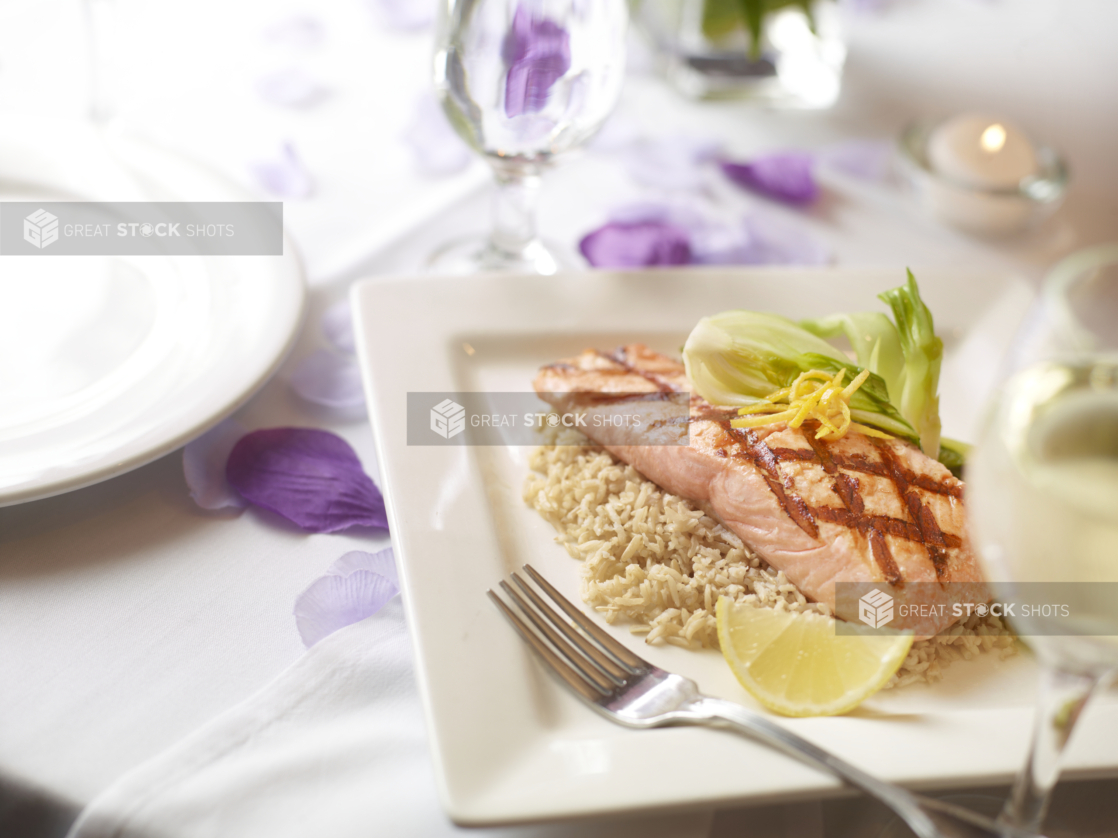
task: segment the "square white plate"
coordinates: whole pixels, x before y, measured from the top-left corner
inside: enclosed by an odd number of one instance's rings
[[[599,717],[545,673],[484,593],[510,571],[529,561],[574,601],[578,601],[578,565],[554,540],[555,532],[521,498],[530,448],[407,445],[407,392],[527,392],[538,367],[591,346],[606,349],[634,340],[675,355],[699,318],[729,308],[768,310],[799,319],[844,310],[881,310],[875,294],[904,282],[902,270],[689,269],[634,273],[595,272],[548,278],[509,276],[368,280],[353,291],[359,346],[424,704],[444,804],[456,823],[475,825],[593,815],[625,810],[770,801],[836,793],[833,779],[739,737],[708,729],[626,730]],[[1032,717],[1033,667],[1026,657],[986,655],[975,661],[954,663],[942,682],[881,693],[847,717],[781,720],[781,724],[885,779],[923,788],[1007,781],[1024,759]],[[1028,285],[1008,275],[926,269],[916,273],[946,348],[940,397],[946,435],[967,439],[995,376],[999,357],[1033,294]],[[696,679],[702,691],[757,707],[735,680],[719,654],[648,646],[621,626],[613,634],[653,663]],[[1118,767],[1118,706],[1111,693],[1092,706],[1069,753],[1069,767],[1079,772],[1113,773]]]

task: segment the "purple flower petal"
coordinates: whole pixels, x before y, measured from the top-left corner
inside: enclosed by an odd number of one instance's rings
[[[612,221],[585,236],[580,242],[579,249],[591,265],[597,267],[622,268],[689,264],[691,256],[688,232],[679,226],[661,221],[642,221],[630,222]]]
[[[743,217],[728,218],[725,210],[708,201],[684,199],[667,204],[650,202],[626,205],[610,212],[611,223],[602,230],[611,229],[612,235],[623,238],[617,231],[667,228],[675,230],[689,244],[690,264],[791,264],[808,265],[827,264],[831,258],[831,248],[819,239],[807,224],[794,217],[756,210]],[[599,241],[591,240],[600,230],[586,237],[591,248],[612,244],[611,237],[603,235]],[[607,265],[611,267],[635,267],[639,257],[620,263]],[[595,249],[588,254],[584,244],[584,256],[598,258]],[[610,248],[606,247],[605,257],[614,256]],[[638,245],[641,240],[634,232],[632,238]],[[634,246],[632,242],[625,242],[625,246]]]
[[[324,29],[322,23],[317,19],[307,15],[296,15],[289,18],[275,22],[264,29],[264,38],[269,42],[280,46],[304,49],[315,47],[321,44],[324,38]]]
[[[335,562],[327,571],[327,575],[347,576],[355,571],[362,570],[371,571],[387,578],[399,587],[399,579],[392,548],[388,547],[375,553],[370,553],[362,551],[352,551],[345,554]]]
[[[884,180],[890,174],[893,156],[893,143],[887,140],[853,140],[828,146],[817,153],[817,161],[823,166],[863,180],[876,181]]]
[[[728,178],[738,185],[766,196],[794,204],[807,204],[816,200],[819,194],[818,186],[812,174],[813,158],[807,154],[791,152],[758,158],[748,163],[723,162],[720,166]]]
[[[313,193],[313,180],[304,167],[290,143],[286,143],[269,157],[250,163],[249,168],[259,185],[267,192],[277,197],[286,198],[305,198]]]
[[[739,224],[730,224],[725,221],[723,214],[702,200],[688,198],[670,203],[649,202],[628,204],[615,209],[610,213],[610,221],[624,225],[661,224],[683,231],[687,238],[690,249],[690,263],[700,262],[702,254],[713,249],[725,249],[736,245],[743,235]]]
[[[509,118],[538,112],[546,106],[551,87],[569,70],[571,64],[569,34],[565,29],[553,21],[537,16],[522,3],[517,6],[511,27],[502,44],[502,57],[508,68],[505,89],[505,113]]]
[[[387,518],[382,495],[364,471],[353,449],[337,435],[321,430],[305,428],[276,428],[255,431],[244,436],[234,447],[227,462],[226,475],[230,484],[249,502],[275,512],[311,532],[332,532],[358,525],[387,528]]]
[[[441,107],[433,95],[426,93],[418,98],[409,124],[404,133],[404,139],[413,154],[417,168],[423,173],[433,175],[448,175],[464,169],[472,159],[472,152],[454,130]]]
[[[329,90],[300,67],[289,67],[259,78],[255,84],[256,93],[264,100],[274,105],[292,108],[304,108],[317,104],[327,97]]]
[[[696,264],[758,264],[764,261],[756,253],[757,243],[744,224],[738,220],[734,222],[709,222],[691,232],[692,251],[692,261]]]
[[[186,445],[183,450],[183,471],[192,499],[202,508],[212,510],[227,508],[243,508],[247,502],[227,482],[225,472],[225,465],[230,452],[239,439],[245,435],[246,429],[233,419],[226,419],[204,434]]]
[[[381,574],[368,570],[355,570],[347,575],[326,575],[316,580],[297,598],[294,609],[297,628],[305,646],[309,648],[335,631],[365,619],[378,611],[399,592],[397,585]]]
[[[715,142],[682,136],[675,136],[639,142],[626,151],[625,164],[630,176],[644,185],[673,189],[698,189],[703,183],[703,164],[719,153],[719,146]]]
[[[351,307],[348,299],[344,298],[329,307],[322,316],[321,325],[323,333],[329,342],[340,351],[350,354],[355,353],[355,338],[353,326]]]
[[[297,598],[294,611],[299,632],[308,648],[321,639],[336,630],[373,614],[391,599],[399,591],[399,581],[392,548],[386,548],[375,553],[352,551],[345,554],[333,563],[324,576],[315,581]]]
[[[414,31],[428,27],[434,22],[436,6],[423,0],[369,0],[369,5],[377,15],[389,28],[401,31]]]
[[[302,360],[289,377],[289,382],[296,393],[307,401],[327,407],[342,410],[358,408],[366,405],[359,366],[353,358],[340,355],[329,350],[318,350]]]

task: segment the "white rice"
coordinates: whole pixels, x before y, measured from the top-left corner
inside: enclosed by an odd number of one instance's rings
[[[625,622],[651,644],[667,643],[691,649],[718,648],[714,608],[719,596],[780,610],[830,612],[826,605],[810,601],[778,571],[756,556],[737,536],[687,500],[668,493],[573,430],[555,432],[555,443],[534,450],[523,498],[558,530],[557,540],[571,556],[583,562],[581,597],[610,623]],[[1016,653],[1014,637],[998,617],[973,617],[932,639],[916,642],[899,671],[887,686],[937,681],[949,662],[996,650],[1004,657]]]

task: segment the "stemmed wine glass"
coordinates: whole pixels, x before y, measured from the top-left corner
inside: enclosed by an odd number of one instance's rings
[[[967,465],[967,501],[973,538],[997,597],[1018,605],[1012,626],[1036,655],[1042,673],[1031,753],[1001,814],[1002,822],[1034,831],[1041,829],[1050,792],[1058,777],[1060,756],[1086,703],[1099,684],[1118,670],[1118,243],[1081,251],[1055,266],[1008,355],[1003,382],[988,412],[983,433]]]
[[[555,156],[584,143],[599,128],[616,104],[623,80],[628,13],[627,0],[443,0],[435,54],[435,86],[444,109],[456,131],[492,165],[496,178],[492,231],[487,239],[454,242],[434,254],[428,266],[434,271],[454,273],[499,270],[551,275],[561,267],[562,259],[538,239],[535,226],[535,207],[541,172]]]

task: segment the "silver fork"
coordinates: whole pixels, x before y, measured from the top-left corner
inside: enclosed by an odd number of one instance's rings
[[[701,694],[692,680],[657,668],[621,645],[563,596],[533,568],[525,564],[524,570],[571,621],[562,618],[522,576],[515,572],[499,586],[518,608],[512,608],[491,589],[489,596],[553,673],[594,709],[612,721],[632,728],[650,728],[671,725],[706,725],[732,730],[824,771],[878,799],[898,815],[921,838],[1038,838],[1032,833],[998,825],[991,820],[943,801],[925,798],[878,779],[738,704]]]

